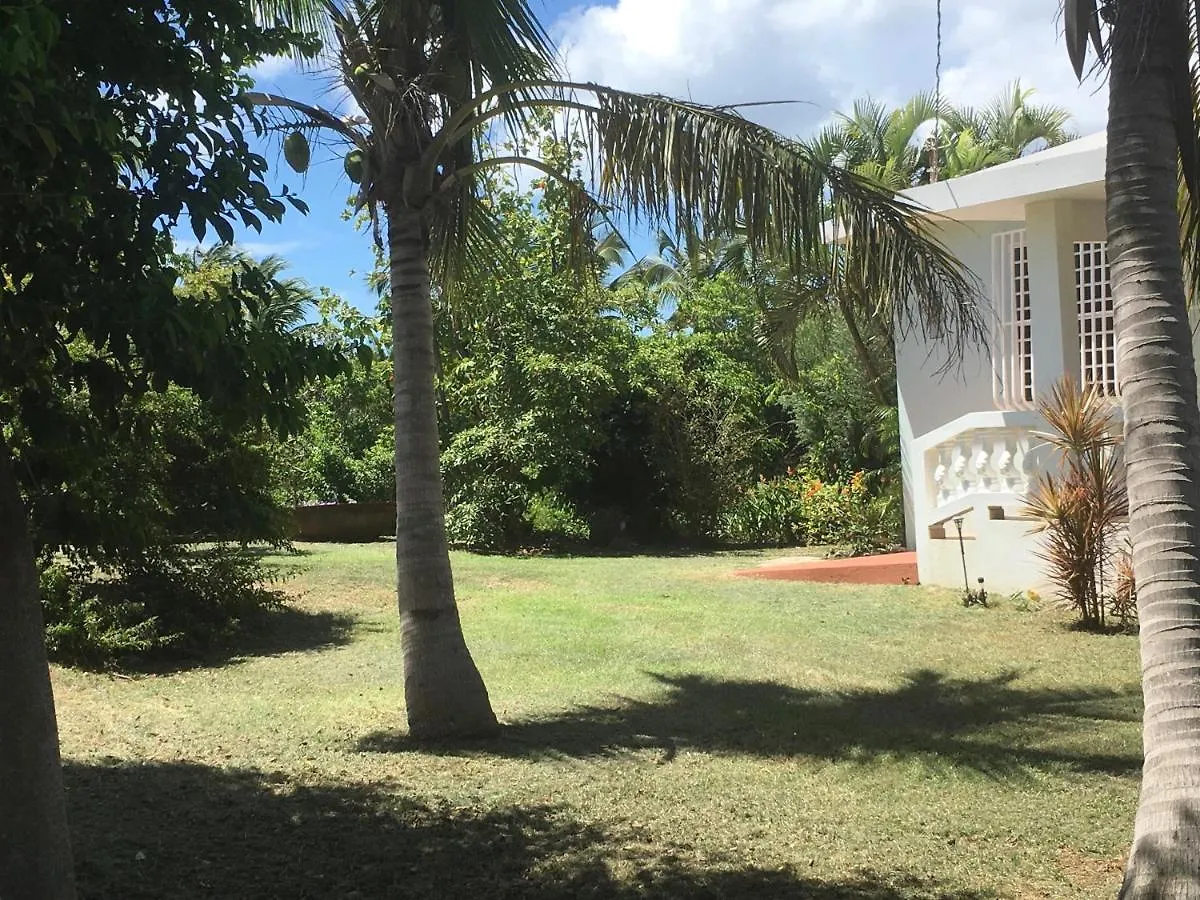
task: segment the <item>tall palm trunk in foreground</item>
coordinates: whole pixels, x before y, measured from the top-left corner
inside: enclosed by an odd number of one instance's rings
[[[7,900],[73,900],[75,894],[72,860],[63,794],[56,720],[46,652],[37,574],[25,510],[18,488],[9,449],[0,436],[0,898]]]
[[[1107,219],[1125,427],[1130,530],[1137,581],[1145,707],[1144,730],[1145,763],[1133,847],[1120,897],[1124,900],[1200,900],[1200,414],[1180,252],[1175,88],[1179,82],[1180,37],[1187,34],[1187,14],[1182,0],[1123,0],[1113,5],[1107,174]]]
[[[420,211],[405,208],[400,201],[385,205],[388,227],[393,335],[397,517],[396,554],[407,713],[413,737],[461,736],[486,733],[498,727],[485,686],[465,642],[456,605],[444,523],[443,498],[435,398],[435,353],[426,228]]]

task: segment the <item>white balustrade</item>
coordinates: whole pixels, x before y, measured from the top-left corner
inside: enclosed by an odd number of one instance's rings
[[[1038,441],[1029,429],[1010,427],[1006,428],[978,428],[964,431],[926,451],[926,469],[934,508],[973,494],[1023,494],[1028,491],[1033,475],[1033,465],[1026,466],[1030,445]]]

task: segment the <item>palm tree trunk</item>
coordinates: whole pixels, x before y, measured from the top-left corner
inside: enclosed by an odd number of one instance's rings
[[[1130,533],[1137,584],[1145,706],[1143,779],[1132,848],[1120,897],[1127,900],[1200,900],[1200,411],[1183,282],[1177,213],[1177,161],[1172,102],[1172,61],[1179,36],[1187,32],[1183,0],[1122,0],[1114,4],[1107,159],[1107,219],[1125,427]]]
[[[846,326],[857,356],[867,376],[869,387],[877,402],[882,406],[894,406],[896,401],[893,396],[895,385],[895,378],[885,378],[858,326],[855,309],[852,303],[844,298],[839,298],[839,304]]]
[[[76,896],[69,834],[66,816],[57,730],[33,547],[27,527],[26,512],[19,493],[8,448],[0,436],[0,896],[8,900],[72,900]]]
[[[479,735],[497,729],[497,723],[485,686],[465,642],[457,610],[445,530],[435,395],[435,347],[428,265],[428,246],[420,214],[395,203],[387,206],[393,336],[396,490],[397,517],[396,534],[397,584],[404,660],[406,705],[410,734],[419,738]]]

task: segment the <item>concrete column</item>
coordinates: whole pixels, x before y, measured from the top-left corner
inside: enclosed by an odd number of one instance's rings
[[[1078,368],[1076,319],[1072,246],[1069,231],[1069,212],[1059,200],[1026,204],[1026,236],[1029,263],[1035,400],[1043,399],[1065,372],[1075,372]]]
[[[1029,253],[1033,332],[1035,394],[1040,399],[1066,373],[1078,380],[1080,376],[1078,322],[1075,280],[1074,243],[1078,241],[1102,241],[1106,239],[1103,201],[1056,200],[1031,203],[1026,206],[1026,228]]]

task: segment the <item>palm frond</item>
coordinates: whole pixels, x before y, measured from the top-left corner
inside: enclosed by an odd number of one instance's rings
[[[515,273],[516,257],[487,198],[483,180],[475,174],[461,178],[455,190],[445,193],[430,211],[429,220],[430,261],[431,279],[445,292],[453,293],[457,286],[473,282],[485,274],[510,269]]]
[[[1117,442],[1113,409],[1106,396],[1094,385],[1079,387],[1072,376],[1068,375],[1055,383],[1048,397],[1042,398],[1038,404],[1038,410],[1052,430],[1048,432],[1036,435],[1063,453],[1084,454],[1089,448],[1114,446]]]
[[[1064,0],[1063,9],[1064,30],[1069,58],[1077,77],[1082,79],[1086,62],[1089,39],[1098,61],[1102,63],[1107,52],[1101,35],[1099,10],[1097,0]]]
[[[901,107],[893,111],[888,119],[884,133],[885,159],[899,161],[915,150],[913,144],[921,127],[936,120],[945,118],[948,106],[943,100],[939,105],[938,99],[930,92],[922,92],[915,95]]]
[[[641,258],[618,276],[611,284],[614,289],[633,284],[640,284],[650,288],[661,288],[680,280],[680,273],[674,265],[660,256],[650,255]]]
[[[526,0],[442,0],[439,4],[447,46],[470,62],[476,73],[475,94],[486,90],[488,85],[527,81],[552,77],[557,71],[556,53],[551,39]]]
[[[615,228],[609,228],[609,230],[602,232],[595,243],[595,254],[605,267],[621,266],[631,249],[625,237]],[[593,224],[593,231],[600,226],[599,222]]]

